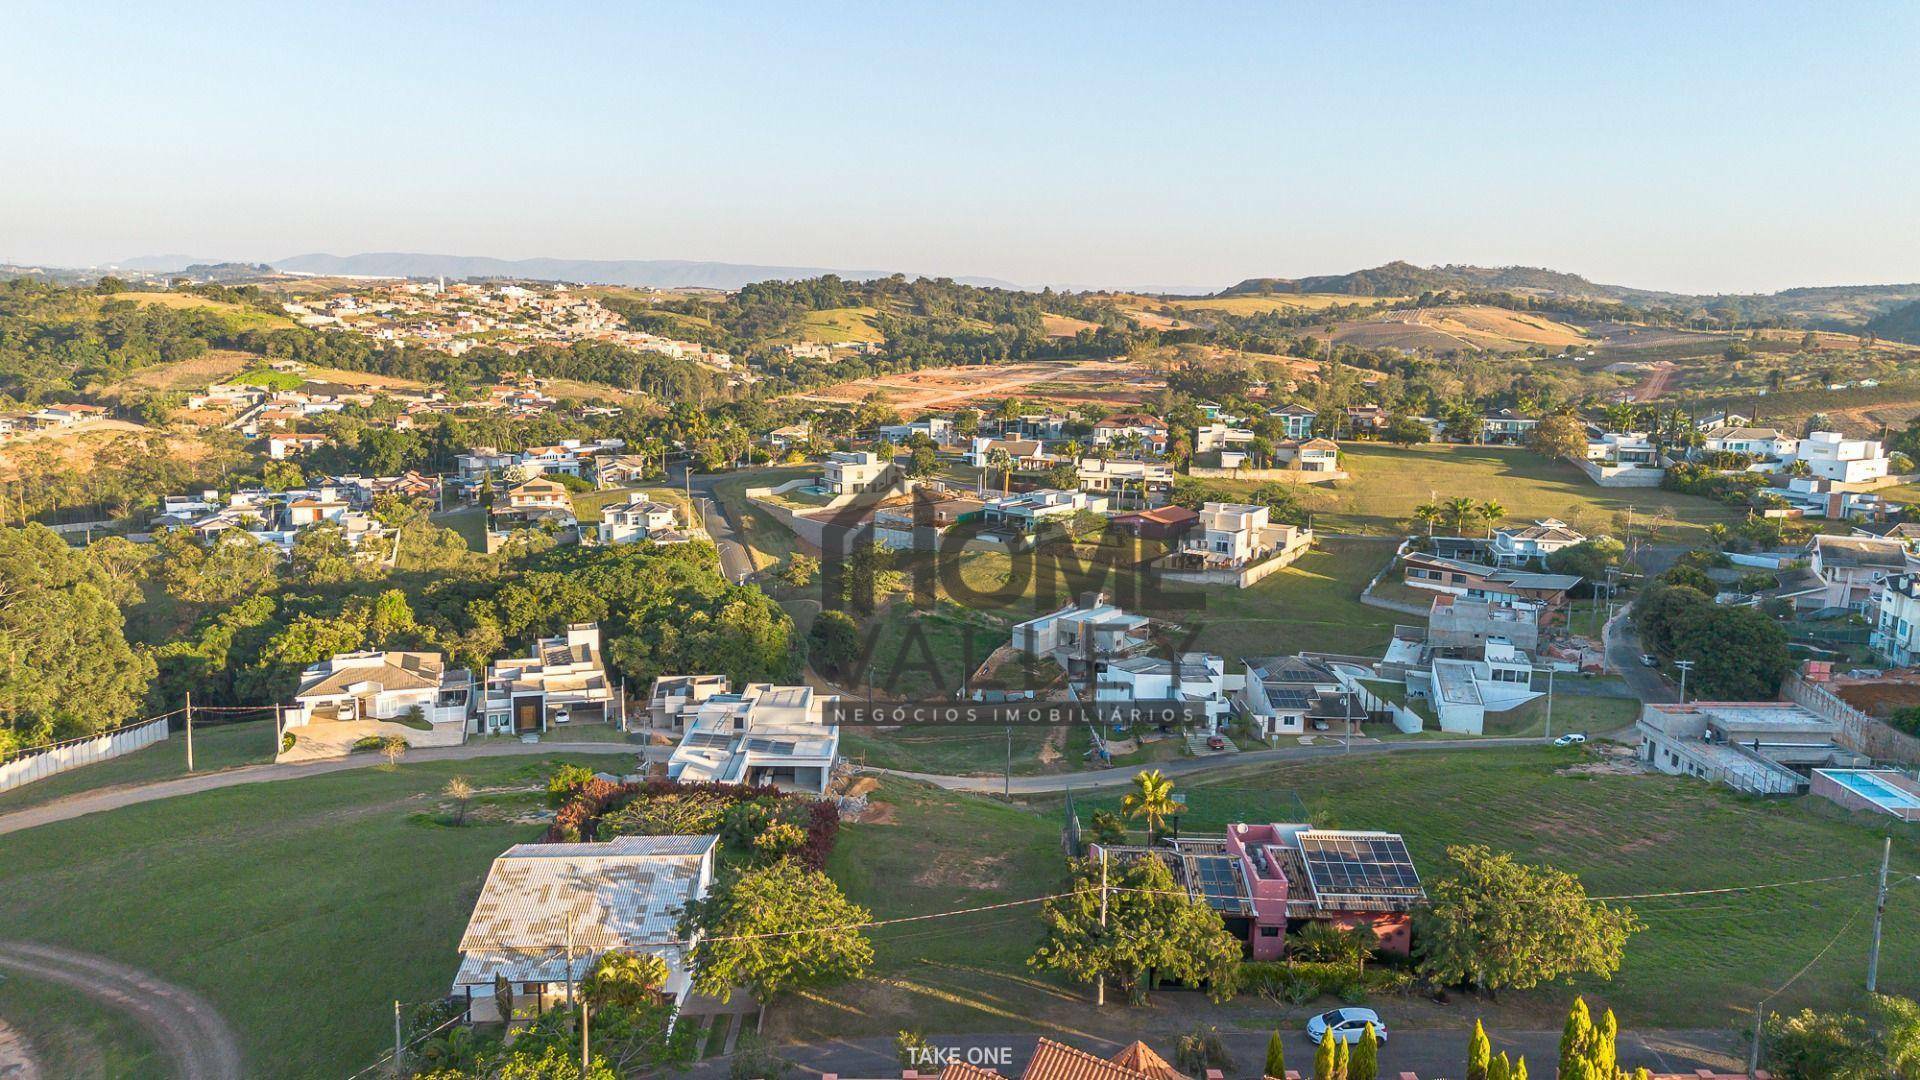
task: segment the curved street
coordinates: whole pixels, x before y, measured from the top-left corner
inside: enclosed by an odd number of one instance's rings
[[[0,969],[67,987],[131,1017],[153,1037],[162,1054],[172,1062],[175,1075],[193,1080],[239,1080],[243,1076],[241,1048],[230,1026],[202,996],[127,965],[67,949],[28,942],[0,941]]]

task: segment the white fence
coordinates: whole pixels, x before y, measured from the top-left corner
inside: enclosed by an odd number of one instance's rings
[[[0,764],[0,793],[75,768],[107,760],[148,746],[168,738],[168,717],[164,716],[106,733],[84,737],[29,750]]]

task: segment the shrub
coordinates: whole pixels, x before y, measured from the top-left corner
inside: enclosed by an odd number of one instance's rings
[[[281,752],[284,753],[292,750],[297,742],[296,736],[291,730],[283,733],[281,741]]]
[[[581,765],[569,764],[561,764],[549,775],[547,788],[549,805],[557,808],[566,804],[581,787],[594,779],[593,771]]]
[[[1175,1061],[1176,1067],[1190,1074],[1200,1074],[1209,1069],[1225,1070],[1231,1067],[1231,1060],[1219,1029],[1212,1025],[1200,1025],[1179,1037],[1175,1046]]]
[[[792,853],[806,844],[808,834],[800,827],[789,822],[774,821],[751,842],[756,857],[771,862]]]
[[[718,832],[728,809],[727,801],[717,794],[701,793],[667,793],[643,796],[634,800],[623,809],[603,816],[596,831],[599,838],[629,835],[692,835]]]
[[[351,747],[351,751],[364,751],[381,749],[384,741],[382,736],[375,735],[367,735],[356,740]]]

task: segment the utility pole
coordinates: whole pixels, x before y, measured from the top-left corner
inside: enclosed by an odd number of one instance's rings
[[[566,991],[568,1008],[571,1009],[574,1003],[574,986],[573,969],[574,947],[574,917],[569,913],[567,924],[566,953]]]
[[[1686,700],[1686,683],[1688,672],[1696,665],[1694,660],[1675,660],[1675,666],[1681,673],[1679,685],[1679,703],[1684,705]]]
[[[394,1039],[393,1062],[396,1072],[402,1067],[402,1061],[404,1050],[401,1006],[401,1002],[396,999],[393,1005],[393,1031]]]
[[[1010,774],[1013,727],[1010,723],[1006,728],[1006,751],[1005,768],[1003,776],[1003,798],[1010,802]]]
[[[1866,988],[1870,994],[1876,991],[1880,949],[1882,938],[1882,923],[1887,900],[1891,839],[1890,835],[1884,839],[1883,856],[1879,874],[1876,906],[1872,934],[1866,983]]]
[[[588,1003],[583,993],[580,1001],[581,1013],[581,1078],[589,1076],[590,1057],[589,1044],[589,1019],[590,1011]]]
[[[190,691],[185,694],[184,716],[185,720],[186,762],[188,773],[194,772],[194,762],[192,732],[192,723],[193,715]]]
[[[1552,719],[1553,697],[1555,670],[1551,665],[1546,669],[1549,677],[1549,685],[1547,694],[1546,715],[1545,719],[1546,725],[1546,736],[1550,741],[1552,737]]]
[[[1102,844],[1101,851],[1100,924],[1103,930],[1107,927],[1108,904],[1108,854],[1106,846]],[[1096,1006],[1104,1006],[1105,996],[1105,978],[1103,973],[1098,977]]]

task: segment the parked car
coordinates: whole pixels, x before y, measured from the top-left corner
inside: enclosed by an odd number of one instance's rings
[[[556,709],[552,715],[552,722],[556,724],[562,724],[570,722],[570,711],[568,707],[563,706]]]
[[[1222,735],[1215,734],[1208,737],[1206,745],[1209,750],[1219,751],[1226,749],[1226,741]]]
[[[1638,661],[1644,666],[1651,668],[1657,668],[1659,665],[1657,658],[1650,654],[1641,654]]]
[[[1378,1014],[1372,1009],[1355,1007],[1345,1007],[1318,1014],[1307,1022],[1307,1035],[1313,1043],[1318,1044],[1330,1034],[1349,1044],[1356,1044],[1363,1038],[1365,1029],[1369,1023],[1373,1026],[1377,1039],[1382,1043],[1387,1042],[1387,1029]]]
[[[1588,737],[1583,733],[1568,733],[1554,739],[1554,745],[1562,747],[1585,744]]]

